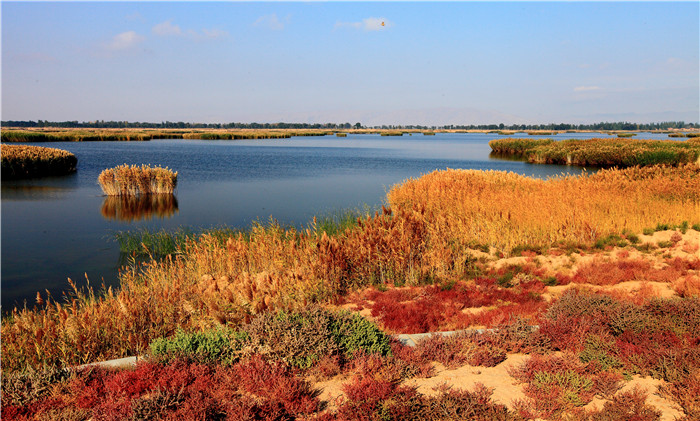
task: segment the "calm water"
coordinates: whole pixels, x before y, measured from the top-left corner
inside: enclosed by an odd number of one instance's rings
[[[434,136],[383,137],[376,135],[350,135],[346,138],[326,137],[300,137],[278,140],[218,141],[192,140],[156,140],[148,142],[62,142],[39,145],[66,149],[78,156],[77,174],[64,177],[2,182],[2,254],[1,267],[3,312],[25,301],[31,305],[37,292],[48,288],[57,299],[68,286],[67,278],[84,283],[86,273],[92,285],[116,285],[120,256],[118,245],[112,238],[115,231],[142,229],[173,229],[183,226],[205,228],[222,225],[248,227],[256,218],[264,221],[272,217],[284,224],[304,226],[315,216],[350,208],[375,207],[383,203],[386,193],[395,183],[439,169],[452,168],[511,171],[530,176],[543,177],[564,173],[580,173],[582,169],[573,167],[533,165],[518,161],[490,159],[488,141],[501,136],[491,134],[438,134]],[[178,186],[174,201],[127,203],[106,199],[96,181],[101,170],[123,164],[157,164],[178,171]],[[559,139],[601,137],[605,135],[591,133],[550,136]],[[637,138],[668,138],[664,135],[639,134]]]

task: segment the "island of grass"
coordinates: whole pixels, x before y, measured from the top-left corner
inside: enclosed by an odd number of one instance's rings
[[[522,157],[532,163],[547,164],[559,164],[601,167],[630,167],[639,165],[643,166],[663,164],[668,165],[682,165],[688,163],[700,163],[700,141],[692,138],[686,141],[646,140],[635,140],[622,138],[612,139],[597,138],[584,140],[574,139],[559,141],[548,139],[506,138],[493,140],[488,143],[494,154],[508,156]]]
[[[172,194],[177,184],[177,173],[162,167],[146,165],[134,165],[130,166],[125,164],[114,168],[103,170],[99,176],[98,181],[104,193],[109,196],[132,196],[158,194]]]
[[[33,146],[13,145],[3,144],[0,148],[1,152],[2,168],[2,178],[6,180],[52,176],[59,176],[69,174],[76,171],[77,163],[77,159],[75,155],[62,149]]]

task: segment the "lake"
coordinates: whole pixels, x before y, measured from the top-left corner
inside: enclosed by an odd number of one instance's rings
[[[68,150],[78,157],[78,172],[69,176],[16,181],[2,181],[1,198],[2,226],[2,311],[8,311],[13,305],[33,304],[37,291],[49,290],[56,299],[62,300],[60,292],[69,288],[68,277],[84,286],[86,273],[92,286],[116,285],[121,255],[113,234],[119,231],[144,229],[209,228],[219,226],[247,228],[256,220],[267,221],[271,217],[286,225],[306,226],[314,216],[369,206],[374,209],[384,202],[386,193],[395,183],[439,169],[452,168],[509,171],[542,178],[563,173],[579,174],[583,168],[549,165],[532,165],[521,161],[490,158],[488,141],[497,138],[528,135],[462,134],[437,133],[434,137],[418,134],[390,137],[363,135],[308,137],[274,140],[156,140],[145,142],[55,142],[34,144]],[[124,163],[166,166],[178,172],[178,185],[174,200],[122,201],[104,197],[96,179],[101,171]],[[572,133],[546,137],[555,139],[609,137],[598,133]],[[635,137],[646,139],[668,139],[667,135],[642,133]]]

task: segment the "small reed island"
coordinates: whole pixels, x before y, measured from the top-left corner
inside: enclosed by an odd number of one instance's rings
[[[691,163],[700,164],[700,140],[694,137],[686,141],[627,139],[622,138],[612,139],[597,138],[591,139],[572,139],[560,141],[555,141],[551,139],[536,139],[508,138],[491,140],[489,144],[494,154],[506,157],[516,157],[524,159],[531,163],[546,164],[559,164],[601,167],[623,167],[661,165],[671,165],[676,166]]]
[[[155,194],[173,194],[175,188],[177,183],[177,172],[174,172],[167,168],[157,167],[152,167],[149,165],[134,165],[130,166],[125,164],[120,166],[102,171],[98,178],[98,181],[104,193],[109,196],[117,196],[128,195],[133,196]]]
[[[75,155],[67,151],[59,149],[35,146],[15,145],[11,145],[3,144],[1,148],[2,172],[2,178],[6,180],[65,175],[75,172],[77,167],[77,159]]]

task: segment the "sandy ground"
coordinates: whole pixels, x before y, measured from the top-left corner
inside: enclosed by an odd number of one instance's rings
[[[454,369],[446,369],[440,363],[435,364],[436,370],[435,375],[429,378],[414,378],[403,381],[402,385],[413,387],[420,393],[426,395],[433,395],[439,393],[436,389],[440,386],[446,384],[455,389],[473,390],[477,383],[481,383],[487,387],[493,389],[492,399],[496,402],[503,404],[512,409],[514,401],[526,399],[522,386],[508,374],[508,370],[521,364],[527,360],[530,356],[522,354],[510,354],[505,361],[494,367],[476,367],[467,365]],[[647,403],[662,412],[661,421],[671,421],[683,416],[682,412],[669,400],[662,397],[657,394],[658,387],[665,382],[649,377],[634,376],[630,381],[626,382],[621,391],[626,391],[638,386],[648,392]],[[319,398],[331,409],[335,407],[338,400],[343,399],[342,386],[351,379],[343,374],[332,379],[314,384],[320,392]],[[589,410],[602,408],[606,400],[596,397],[585,408]]]
[[[580,266],[595,260],[612,261],[622,258],[633,260],[642,259],[648,260],[656,270],[667,266],[666,259],[678,257],[689,260],[700,259],[700,231],[689,230],[684,234],[674,230],[667,230],[639,236],[641,246],[648,242],[655,247],[646,252],[639,251],[631,247],[610,249],[603,251],[556,256],[552,254],[529,257],[516,257],[501,259],[492,258],[487,263],[488,268],[499,268],[505,265],[518,265],[533,264],[554,275],[555,273],[574,274]],[[454,369],[448,369],[436,363],[436,373],[431,378],[416,378],[405,380],[403,384],[416,388],[419,393],[427,395],[438,393],[435,388],[444,384],[456,388],[472,390],[478,382],[493,390],[493,400],[511,408],[515,400],[526,399],[521,386],[508,373],[508,368],[521,364],[529,357],[522,354],[512,354],[503,362],[495,367],[476,367],[467,365]],[[611,286],[602,286],[574,284],[549,287],[543,295],[548,300],[554,299],[570,288],[585,286],[592,289],[618,290],[632,293],[639,292],[649,296],[669,297],[676,294],[670,283],[639,281],[634,280]],[[675,404],[657,394],[658,387],[664,382],[649,377],[643,378],[635,375],[621,390],[625,391],[638,386],[648,391],[647,403],[655,407],[662,412],[662,420],[674,420],[684,415]],[[333,379],[315,384],[320,391],[320,399],[333,408],[337,400],[343,398],[342,385],[351,379],[339,376]],[[601,408],[606,400],[596,397],[585,409]],[[342,307],[349,309],[356,308],[355,304],[346,304]],[[369,311],[366,307],[362,312],[365,317],[369,316]],[[482,309],[467,309],[473,311]]]

